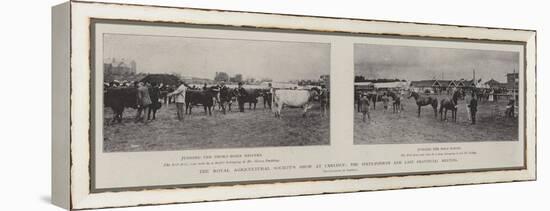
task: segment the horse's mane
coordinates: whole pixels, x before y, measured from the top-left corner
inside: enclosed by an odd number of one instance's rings
[[[420,96],[420,94],[414,91],[413,90],[410,94],[411,97],[419,98]]]
[[[459,90],[455,90],[452,95],[452,102],[456,104],[457,104],[459,98],[461,94]]]

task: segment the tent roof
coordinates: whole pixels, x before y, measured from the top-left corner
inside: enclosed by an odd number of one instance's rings
[[[408,83],[406,82],[387,82],[383,83],[376,83],[374,84],[375,88],[404,88],[408,86]]]
[[[370,82],[355,82],[355,86],[371,86],[375,83]]]

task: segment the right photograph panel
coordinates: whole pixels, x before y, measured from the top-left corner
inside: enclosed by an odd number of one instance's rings
[[[406,144],[504,141],[518,141],[518,116],[520,56],[518,52],[486,50],[384,45],[370,44],[354,44],[354,145],[381,144]]]

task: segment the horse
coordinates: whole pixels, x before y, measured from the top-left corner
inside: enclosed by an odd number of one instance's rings
[[[458,90],[456,91],[454,91],[454,92],[451,99],[442,99],[441,101],[439,113],[442,121],[445,120],[446,122],[447,118],[447,111],[450,110],[451,110],[452,118],[454,122],[456,122],[457,110],[458,101],[463,95],[462,91]],[[445,110],[445,114],[443,118],[443,110]]]
[[[437,119],[437,110],[438,102],[437,98],[429,96],[421,96],[416,92],[412,91],[414,92],[411,92],[408,98],[409,98],[413,97],[415,100],[418,107],[418,117],[420,117],[421,109],[422,106],[431,105],[434,111],[434,114]]]

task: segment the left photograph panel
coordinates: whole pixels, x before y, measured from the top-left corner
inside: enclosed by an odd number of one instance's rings
[[[103,67],[95,67],[96,74],[102,74],[103,86],[103,146],[101,150],[105,153],[117,152],[172,151],[202,149],[241,148],[330,145],[329,93],[330,87],[330,43],[317,43],[185,36],[105,33],[101,38],[102,58]]]

